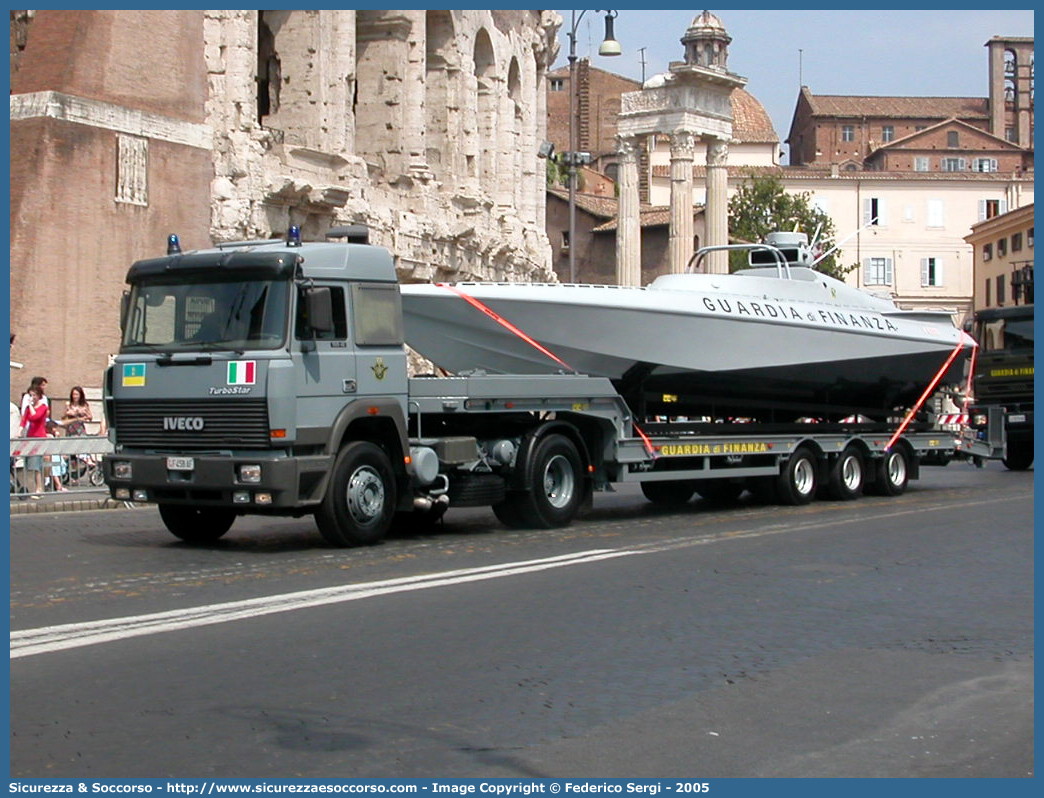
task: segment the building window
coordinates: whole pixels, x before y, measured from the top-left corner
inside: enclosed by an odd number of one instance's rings
[[[959,133],[956,131],[948,131],[947,136],[947,147],[954,148],[959,146]]]
[[[890,125],[884,125],[882,128],[882,142],[890,142],[894,140],[895,133],[894,132],[894,126]]]
[[[1030,227],[1028,231],[1027,236],[1027,246],[1032,249],[1034,245],[1034,228]]]
[[[1013,253],[1018,252],[1022,250],[1022,243],[1023,237],[1022,233],[1014,233],[1011,237],[1011,249]]]
[[[942,274],[942,265],[939,259],[934,257],[922,258],[921,269],[922,267],[922,287],[937,287],[943,285]]]
[[[885,214],[885,202],[882,198],[869,197],[863,199],[863,225],[878,225],[882,226],[886,225]]]
[[[115,202],[148,206],[148,140],[131,136],[117,135],[118,150],[117,165],[117,182],[115,196]]]
[[[942,228],[945,226],[944,217],[944,201],[940,199],[931,199],[927,201],[927,227],[932,228]]]
[[[1006,200],[989,199],[979,201],[979,221],[995,217],[1006,212]]]
[[[988,261],[992,260],[993,252],[992,243],[988,243],[983,245],[983,261]]]
[[[996,159],[988,158],[978,158],[973,160],[973,171],[980,172],[996,172],[998,169],[998,163]]]
[[[1005,127],[1005,139],[1010,142],[1016,142],[1017,140],[1016,132],[1014,127]]]
[[[988,277],[984,283],[985,292],[984,290],[985,298],[984,305],[988,307],[991,305],[991,281]]]
[[[550,91],[555,92],[560,92],[565,91],[565,78],[549,78],[549,85]]]
[[[916,126],[914,128],[915,132],[919,132],[925,130],[927,126],[923,125],[914,125]]]
[[[562,230],[561,247],[561,252],[568,252],[570,245],[570,239],[568,230]]]
[[[914,158],[914,170],[920,172],[925,172],[929,171],[930,165],[930,161],[929,157],[923,156],[918,156]]]
[[[854,126],[850,125],[843,125],[841,129],[842,137],[842,141],[846,142],[850,142],[854,141]]]
[[[964,171],[967,167],[967,163],[964,158],[952,157],[942,158],[942,169],[946,172],[951,172]]]
[[[997,257],[1003,257],[1007,255],[1007,238],[1002,238],[997,241]]]
[[[864,285],[892,285],[892,258],[876,257],[874,258],[866,258],[864,261]]]
[[[1006,300],[1005,289],[1005,275],[996,275],[996,302],[998,306],[1003,306]]]

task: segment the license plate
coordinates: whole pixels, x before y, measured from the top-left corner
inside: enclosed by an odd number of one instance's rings
[[[168,470],[189,471],[194,470],[194,458],[190,457],[167,457],[166,461]]]
[[[1026,421],[1026,414],[1011,414],[1008,418],[1009,422],[1016,423],[1022,423]]]

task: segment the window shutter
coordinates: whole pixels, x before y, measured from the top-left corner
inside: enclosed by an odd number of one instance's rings
[[[878,220],[877,224],[880,226],[887,226],[887,207],[885,199],[877,199],[878,216]]]
[[[864,285],[871,285],[872,283],[871,277],[872,273],[871,269],[872,261],[870,258],[864,258],[863,263],[863,281]]]
[[[931,277],[929,268],[930,260],[929,258],[921,258],[921,273],[922,271],[921,282],[922,286],[926,286],[930,285],[930,277]]]
[[[863,198],[863,226],[869,225],[873,218],[872,213],[872,202],[870,198]]]
[[[893,278],[893,266],[891,258],[884,258],[885,268],[885,284],[890,285],[888,286],[894,285]]]
[[[984,221],[987,217],[987,200],[979,200],[979,212],[978,217],[979,221]]]
[[[937,257],[935,260],[935,277],[934,286],[942,286],[945,284],[944,279],[944,271],[942,259]]]
[[[999,202],[999,208],[998,213],[1003,214],[1007,212],[1007,200],[1002,198]]]

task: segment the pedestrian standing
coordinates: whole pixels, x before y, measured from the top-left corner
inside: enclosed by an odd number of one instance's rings
[[[46,438],[49,407],[46,403],[42,388],[30,386],[26,406],[22,416],[22,426],[24,430],[24,436],[30,438]],[[26,458],[27,477],[30,472],[33,476],[34,493],[29,498],[34,499],[40,499],[44,488],[43,477],[43,464],[41,455],[31,455]]]

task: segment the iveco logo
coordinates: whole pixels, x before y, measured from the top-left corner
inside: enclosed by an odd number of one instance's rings
[[[189,431],[200,431],[204,429],[204,419],[201,417],[172,417],[168,416],[163,418],[163,429],[166,431],[172,430]]]

